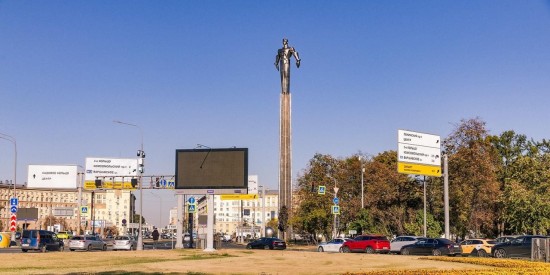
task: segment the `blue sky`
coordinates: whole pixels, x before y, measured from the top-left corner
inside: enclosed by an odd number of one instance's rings
[[[294,178],[302,171],[315,153],[344,157],[360,152],[374,155],[397,147],[397,129],[405,129],[447,136],[461,119],[481,117],[494,135],[511,129],[536,140],[549,139],[550,69],[550,1],[496,1],[267,1],[0,1],[0,132],[16,137],[18,148],[18,182],[25,181],[28,164],[84,164],[85,157],[133,157],[141,142],[137,128],[112,123],[117,120],[139,125],[143,129],[147,174],[174,174],[175,149],[193,148],[198,144],[219,148],[238,146],[249,148],[249,174],[258,174],[260,184],[277,189],[280,80],[273,63],[283,36],[301,54],[301,68],[293,67],[291,80]],[[170,191],[146,191],[144,215],[155,223],[161,196],[164,207],[175,206],[175,198]],[[0,139],[0,179],[11,179],[13,175],[13,145]],[[169,220],[166,210],[163,220]]]

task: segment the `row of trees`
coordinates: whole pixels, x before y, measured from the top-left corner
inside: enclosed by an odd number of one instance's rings
[[[451,234],[460,237],[495,237],[499,235],[527,233],[547,234],[550,228],[550,141],[535,141],[513,131],[506,131],[499,135],[490,135],[485,122],[476,118],[461,121],[443,143],[443,150],[448,156]],[[423,178],[397,173],[397,152],[387,151],[371,157],[360,153],[346,158],[336,158],[329,155],[317,154],[311,159],[307,167],[298,178],[296,188],[299,202],[293,211],[289,223],[295,231],[308,234],[330,236],[333,230],[333,217],[331,210],[333,195],[329,193],[337,185],[341,211],[339,218],[338,231],[345,233],[353,229],[360,233],[378,233],[388,235],[423,235]],[[443,178],[427,177],[427,236],[440,236],[444,230]],[[365,168],[364,179],[364,194],[365,207],[361,208],[361,168]],[[327,195],[318,195],[316,190],[319,185],[327,186]]]

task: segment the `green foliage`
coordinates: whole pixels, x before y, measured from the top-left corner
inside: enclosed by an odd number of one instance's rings
[[[538,233],[547,234],[550,229],[550,141],[545,139],[538,143],[512,131],[506,131],[499,135],[491,136],[486,128],[486,123],[478,118],[459,121],[454,130],[444,141],[443,150],[448,156],[451,234],[463,237],[495,237],[501,234]],[[333,224],[331,210],[334,188],[338,186],[341,213],[338,232],[346,232],[351,229],[364,233],[377,233],[389,235],[423,235],[423,189],[420,178],[397,173],[397,152],[386,151],[371,157],[359,153],[345,158],[336,158],[329,155],[315,154],[297,180],[297,206],[290,222],[297,231],[317,235],[331,236]],[[428,177],[426,181],[427,203],[428,235],[433,237],[441,235],[444,218],[443,207],[443,178]],[[364,167],[364,208],[361,207],[361,171]],[[316,191],[319,185],[326,186],[327,195],[319,195]]]
[[[406,230],[405,235],[424,236],[424,217],[423,210],[416,210],[414,220],[410,222],[405,224],[404,226]],[[441,224],[434,219],[434,216],[429,213],[427,213],[426,217],[426,221],[427,237],[436,238],[440,236],[443,232]]]

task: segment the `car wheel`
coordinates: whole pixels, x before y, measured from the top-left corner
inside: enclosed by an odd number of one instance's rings
[[[59,252],[63,252],[64,250],[64,246],[59,246],[58,250]]]
[[[494,254],[495,258],[506,258],[507,256],[507,254],[505,250],[503,249],[497,249]]]
[[[70,251],[74,251],[76,249],[70,249]]]
[[[26,249],[22,249],[22,252],[28,252],[28,250]]]
[[[437,249],[435,249],[432,251],[432,255],[435,256],[441,256],[442,254],[441,250]]]
[[[410,255],[410,250],[407,248],[405,248],[401,250],[400,253],[402,255]]]
[[[481,257],[487,257],[488,255],[488,254],[485,250],[481,249],[479,250],[478,251],[478,256]]]
[[[46,252],[46,246],[42,246],[40,249],[41,252],[44,253]]]
[[[107,246],[105,245],[104,244],[102,250],[105,251],[107,250]]]
[[[129,250],[132,251],[130,250],[134,250],[134,247],[135,246],[131,245]]]
[[[343,250],[341,246],[339,249],[339,253],[343,253]]]
[[[343,253],[350,253],[350,248],[346,246],[342,248]]]
[[[367,247],[365,250],[366,253],[369,254],[373,254],[374,253],[374,249],[371,247]]]
[[[113,249],[113,251],[117,251],[117,249]]]
[[[270,249],[269,245],[264,245],[264,249],[266,250]]]
[[[246,249],[252,249],[252,247],[249,243],[246,247]]]
[[[91,243],[89,246],[88,244],[87,251],[91,251],[92,247]]]
[[[324,252],[324,251],[323,247],[319,246],[317,250],[319,252]]]

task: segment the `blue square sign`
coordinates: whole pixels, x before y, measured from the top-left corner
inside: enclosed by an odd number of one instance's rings
[[[14,197],[13,196],[10,200],[10,205],[15,206],[19,205],[18,204],[18,199]]]

